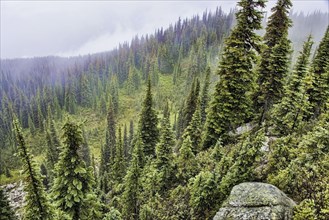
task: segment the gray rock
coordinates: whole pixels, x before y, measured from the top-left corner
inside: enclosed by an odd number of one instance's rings
[[[291,220],[294,206],[296,205],[294,201],[289,198],[281,191],[276,187],[272,185],[264,183],[259,183],[252,182],[248,183],[243,183],[238,185],[233,188],[230,195],[222,207],[217,213],[213,220]]]
[[[19,220],[22,207],[24,207],[25,203],[24,199],[26,194],[24,190],[24,186],[21,180],[19,183],[13,183],[5,185],[3,188],[6,194],[8,195],[9,203],[12,207],[16,214],[18,218]]]

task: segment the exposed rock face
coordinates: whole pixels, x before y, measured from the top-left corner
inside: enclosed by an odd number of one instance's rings
[[[269,184],[261,183],[251,182],[249,183],[243,183],[238,185],[233,188],[230,195],[227,200],[222,207],[217,213],[213,220],[292,220],[293,208],[296,205],[294,201],[287,197],[284,193],[274,186]]]
[[[24,187],[22,181],[18,182],[20,183],[14,183],[3,186],[3,188],[5,192],[8,196],[9,202],[16,214],[18,218],[19,220],[20,218],[20,209],[24,206],[24,202],[25,194],[26,194],[23,189]]]

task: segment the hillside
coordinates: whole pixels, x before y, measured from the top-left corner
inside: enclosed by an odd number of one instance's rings
[[[30,219],[97,219],[211,219],[222,205],[233,186],[243,182],[255,181],[273,184],[283,191],[298,204],[295,213],[295,219],[327,219],[329,207],[328,163],[329,131],[329,30],[325,20],[328,15],[319,12],[307,15],[289,13],[290,1],[279,1],[273,12],[265,17],[261,10],[264,5],[261,1],[250,1],[240,0],[239,10],[225,14],[221,8],[179,21],[165,29],[160,27],[154,34],[133,38],[130,43],[125,42],[112,51],[76,57],[43,57],[1,60],[0,125],[0,186],[22,180],[26,182],[27,203],[25,208],[16,211]],[[321,20],[320,25],[314,24]]]

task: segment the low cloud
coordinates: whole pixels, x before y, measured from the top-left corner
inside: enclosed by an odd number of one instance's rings
[[[174,23],[180,17],[183,19],[196,14],[200,14],[207,9],[214,11],[217,6],[222,6],[223,10],[228,11],[235,6],[236,1],[93,1],[20,1],[1,1],[1,58],[28,57],[53,55],[70,56],[86,54],[110,50],[118,46],[119,43],[128,42],[136,35],[153,34],[156,28],[164,27],[168,27],[170,23]],[[317,10],[324,10],[328,5],[328,1],[294,1],[295,5],[295,11],[303,10],[307,12]],[[276,1],[269,1],[269,8],[274,5]]]

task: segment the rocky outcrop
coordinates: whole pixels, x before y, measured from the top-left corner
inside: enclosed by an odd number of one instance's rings
[[[8,184],[1,187],[5,190],[4,191],[8,197],[9,202],[16,214],[19,219],[21,219],[20,218],[19,214],[21,209],[24,205],[24,201],[25,195],[26,194],[23,189],[24,189],[24,187],[22,181],[18,182],[20,183],[14,183]]]
[[[217,213],[213,220],[291,220],[294,206],[296,205],[294,201],[289,198],[281,191],[276,187],[272,185],[263,183],[249,182],[251,183],[243,183],[238,185],[233,188],[230,195],[222,207]]]

